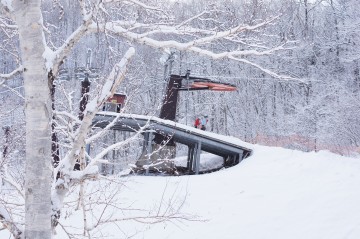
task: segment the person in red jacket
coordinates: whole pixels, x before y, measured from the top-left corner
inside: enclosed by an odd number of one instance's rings
[[[196,128],[200,128],[201,126],[200,122],[200,118],[197,117],[195,121],[194,126]]]

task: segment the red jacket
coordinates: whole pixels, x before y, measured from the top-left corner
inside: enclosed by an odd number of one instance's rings
[[[195,124],[194,123],[195,127],[198,127],[200,124],[200,120],[201,119],[197,118],[196,117]]]

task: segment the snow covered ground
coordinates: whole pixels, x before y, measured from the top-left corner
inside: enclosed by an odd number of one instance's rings
[[[138,233],[132,238],[160,239],[164,238],[179,239],[187,238],[196,239],[234,239],[238,238],[255,239],[271,238],[284,239],[294,238],[305,239],[360,239],[360,159],[347,158],[324,151],[317,153],[307,153],[279,148],[251,145],[255,153],[237,166],[206,175],[171,177],[147,176],[132,176],[126,179],[126,187],[122,188],[120,192],[133,207],[158,209],[157,205],[162,199],[163,205],[160,211],[166,207],[166,203],[171,199],[173,204],[184,202],[181,212],[188,218],[197,217],[196,221],[176,220],[172,223],[148,224],[138,224],[131,221],[120,224],[124,234],[120,233],[117,227],[109,226],[103,230],[109,233],[110,238],[123,238]],[[60,233],[58,238],[63,238]]]
[[[251,239],[275,238],[280,239],[360,239],[360,159],[343,157],[326,151],[306,153],[287,149],[254,145],[244,145],[254,150],[253,155],[234,167],[209,174],[174,177],[152,176],[140,176],[118,177],[113,180],[120,180],[122,184],[98,182],[91,183],[86,200],[94,201],[92,207],[96,209],[98,215],[104,214],[103,220],[110,218],[115,219],[136,217],[138,221],[145,221],[149,224],[138,223],[132,220],[124,220],[117,224],[100,225],[93,231],[98,238],[175,239],[236,239],[240,238]],[[83,221],[81,210],[65,209],[63,213],[62,225],[74,227],[68,231],[78,228],[80,234]],[[161,214],[175,210],[182,206],[179,214],[174,214],[189,220],[176,220],[154,224],[141,216]],[[116,210],[112,207],[101,205],[97,205],[98,198],[113,195],[118,199],[116,206],[121,209]],[[57,239],[67,238],[63,230],[58,227]],[[98,221],[88,219],[88,227],[95,225]],[[204,155],[207,163],[211,160],[208,155]],[[75,200],[69,203],[76,204]],[[146,210],[133,210],[137,208]],[[82,238],[79,234],[76,238]]]

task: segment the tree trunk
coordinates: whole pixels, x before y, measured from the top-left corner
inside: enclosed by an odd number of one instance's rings
[[[26,155],[25,178],[25,239],[32,239],[40,238],[42,239],[51,238],[51,175],[52,171],[51,156],[51,119],[52,115],[50,93],[45,62],[43,55],[45,48],[41,9],[41,0],[15,0],[13,3],[17,26],[18,26],[22,61],[24,68],[25,112],[26,118]]]
[[[304,12],[305,17],[304,24],[304,31],[303,33],[304,39],[307,39],[309,35],[309,19],[308,12],[309,14],[308,0],[304,0],[304,9],[305,7]]]

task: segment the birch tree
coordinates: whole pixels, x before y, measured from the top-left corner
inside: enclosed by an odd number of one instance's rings
[[[25,238],[51,238],[51,225],[48,220],[51,215],[51,199],[50,195],[51,175],[51,161],[48,160],[51,157],[49,136],[51,132],[49,123],[49,119],[52,115],[50,107],[51,104],[45,60],[42,56],[45,50],[43,35],[42,17],[40,9],[41,1],[26,2],[18,1],[14,1],[13,4],[15,20],[18,27],[22,63],[24,68],[23,72],[25,93],[26,136],[26,166],[25,171],[26,175],[25,196],[25,206],[26,210],[25,215]]]

